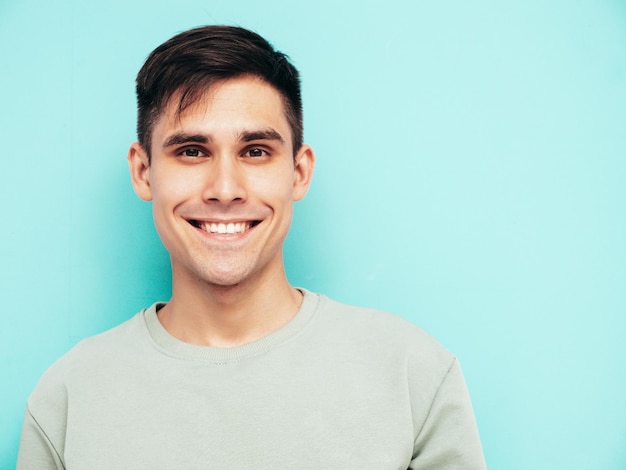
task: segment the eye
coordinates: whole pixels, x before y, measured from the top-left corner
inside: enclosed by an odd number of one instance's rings
[[[183,157],[192,158],[197,158],[205,156],[205,155],[200,149],[191,147],[190,148],[186,148],[181,151],[177,154]]]
[[[249,149],[245,152],[244,152],[243,156],[248,157],[257,158],[262,157],[269,156],[269,154],[266,150],[259,148],[255,147]]]

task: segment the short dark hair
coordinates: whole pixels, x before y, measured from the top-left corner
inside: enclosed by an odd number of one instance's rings
[[[148,57],[137,76],[136,83],[138,114],[137,132],[139,142],[150,156],[150,150],[153,127],[174,94],[179,92],[178,115],[197,100],[216,81],[247,75],[259,77],[272,86],[281,94],[286,117],[292,132],[294,155],[303,143],[302,103],[299,74],[286,55],[274,49],[270,43],[256,33],[240,27],[228,26],[204,26],[185,31],[173,37],[155,49]]]

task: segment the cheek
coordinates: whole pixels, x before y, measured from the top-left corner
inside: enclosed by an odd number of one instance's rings
[[[193,175],[186,175],[180,172],[170,172],[166,175],[162,172],[153,175],[152,182],[153,203],[161,205],[174,205],[181,201],[193,192],[196,185],[194,181]]]
[[[290,204],[293,200],[294,175],[292,171],[284,170],[280,172],[274,171],[251,176],[248,178],[249,184],[248,190],[257,195],[265,198],[268,202],[272,201],[277,204]]]

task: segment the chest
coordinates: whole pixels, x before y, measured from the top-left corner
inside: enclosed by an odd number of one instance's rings
[[[186,370],[163,370],[158,374],[136,374],[132,380],[126,377],[89,384],[88,390],[70,395],[65,452],[65,459],[68,470],[76,468],[130,468],[140,469],[169,468],[202,469],[219,468],[256,469],[296,468],[303,469],[407,469],[413,449],[413,426],[406,388],[401,381],[369,371],[365,374],[358,370],[358,363],[330,370],[304,370],[292,367],[287,375],[281,367],[208,370],[202,367]]]

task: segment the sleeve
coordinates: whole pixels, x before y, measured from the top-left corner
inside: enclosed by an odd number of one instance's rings
[[[55,448],[44,431],[33,416],[27,407],[24,419],[16,470],[65,470],[65,467]]]
[[[487,469],[468,391],[458,362],[455,358],[435,395],[425,420],[415,439],[413,458],[409,467],[410,470],[482,470]]]

